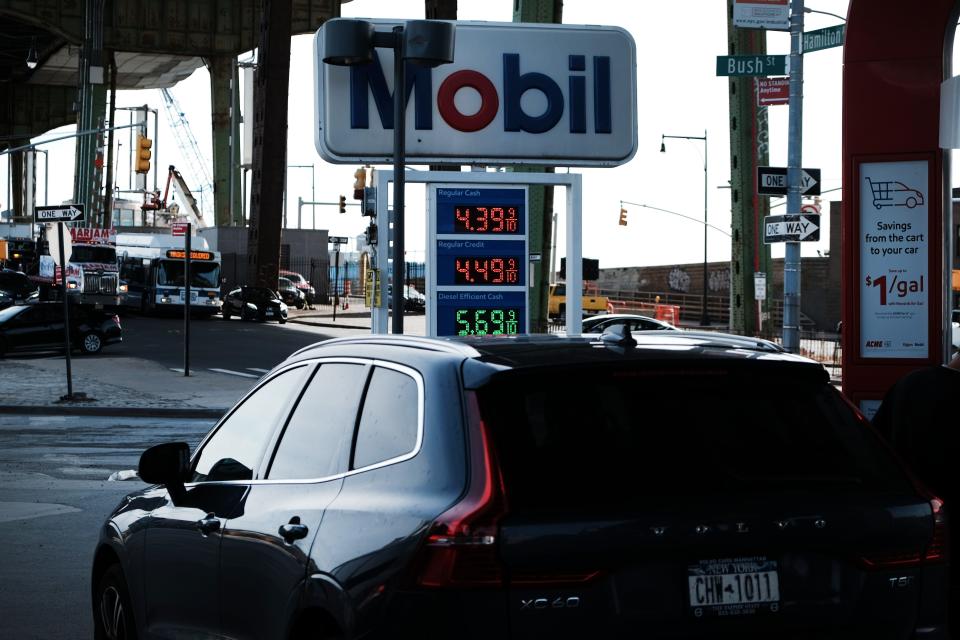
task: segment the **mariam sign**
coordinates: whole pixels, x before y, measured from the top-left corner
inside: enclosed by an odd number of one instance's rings
[[[116,230],[112,229],[81,227],[71,227],[70,232],[73,243],[100,244],[116,244]]]

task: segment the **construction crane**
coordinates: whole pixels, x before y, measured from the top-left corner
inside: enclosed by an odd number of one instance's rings
[[[183,158],[187,162],[190,174],[194,179],[200,181],[200,191],[209,193],[209,197],[202,199],[202,214],[207,221],[213,220],[213,184],[209,169],[210,163],[203,155],[184,112],[175,98],[168,89],[164,88],[160,90],[163,96],[166,112],[179,149]]]

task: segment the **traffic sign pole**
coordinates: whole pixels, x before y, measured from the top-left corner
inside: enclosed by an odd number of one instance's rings
[[[191,311],[190,300],[191,296],[190,267],[191,246],[192,224],[188,222],[186,225],[185,240],[185,253],[184,251],[185,269],[184,310],[184,377],[190,376],[190,319]]]
[[[67,382],[67,394],[64,398],[69,401],[73,399],[72,381],[71,360],[70,323],[69,314],[69,299],[66,276],[67,270],[67,265],[64,252],[64,235],[63,231],[64,225],[63,221],[57,224],[57,229],[59,244],[59,252],[61,275],[61,289],[63,298],[64,310],[64,322],[66,364]]]
[[[801,205],[802,129],[802,84],[803,66],[802,45],[804,14],[804,0],[791,0],[790,34],[791,46],[789,70],[790,84],[788,156],[788,180],[787,213],[799,213]],[[783,346],[789,353],[799,353],[799,331],[801,251],[799,242],[787,242],[785,250],[784,271]]]

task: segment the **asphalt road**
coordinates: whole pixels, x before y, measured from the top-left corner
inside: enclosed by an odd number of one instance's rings
[[[207,319],[192,319],[190,327],[190,368],[220,368],[242,370],[248,368],[270,369],[296,350],[313,343],[338,335],[337,330],[329,331],[304,325],[288,323],[282,326],[272,322],[247,322],[236,319],[225,321],[217,316]],[[120,318],[123,329],[123,343],[104,347],[104,353],[149,359],[171,368],[184,366],[184,325],[182,317],[144,317],[136,315],[125,315]]]
[[[135,468],[141,452],[153,443],[180,440],[196,445],[213,421],[0,415],[0,598],[0,637],[21,640],[70,640],[93,637],[89,579],[93,551],[101,524],[123,495],[145,486],[138,480],[117,482],[106,480],[114,471]]]

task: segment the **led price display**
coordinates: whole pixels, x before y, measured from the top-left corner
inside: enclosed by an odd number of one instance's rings
[[[474,307],[462,308],[451,307],[454,317],[457,336],[510,335],[516,335],[521,333],[520,321],[521,317],[521,308],[478,308]]]
[[[459,233],[496,234],[519,234],[518,208],[514,206],[501,206],[482,204],[458,204],[453,207],[454,218],[454,232]]]
[[[509,256],[460,256],[454,258],[455,269],[454,278],[454,284],[461,285],[519,285],[518,258]]]

